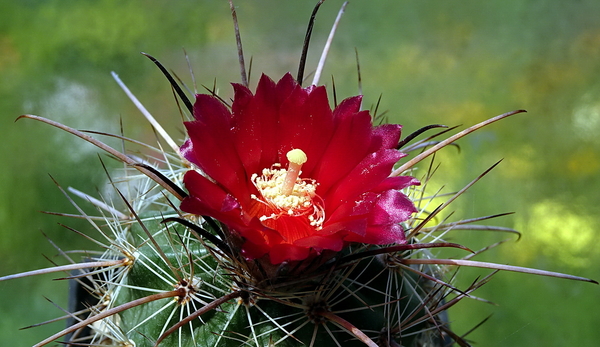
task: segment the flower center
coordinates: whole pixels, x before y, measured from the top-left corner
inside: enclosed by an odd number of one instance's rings
[[[261,197],[253,195],[250,197],[266,205],[270,214],[264,214],[258,218],[262,221],[273,219],[277,219],[284,215],[297,217],[302,216],[306,216],[310,225],[315,227],[321,229],[325,216],[321,201],[316,193],[317,183],[314,179],[303,179],[299,178],[302,165],[308,160],[306,155],[301,149],[293,149],[286,154],[289,161],[288,169],[283,169],[279,163],[274,164],[271,168],[262,170],[262,175],[254,174],[250,178],[260,193]]]

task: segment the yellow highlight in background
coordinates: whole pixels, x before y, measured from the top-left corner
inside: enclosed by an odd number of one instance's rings
[[[523,239],[515,247],[515,255],[520,261],[529,262],[536,254],[530,250],[535,250],[554,261],[575,267],[583,267],[589,265],[593,255],[600,252],[595,246],[600,240],[600,236],[592,218],[578,213],[574,208],[553,200],[547,200],[532,206],[526,219],[522,218],[516,222],[516,229],[523,232]]]

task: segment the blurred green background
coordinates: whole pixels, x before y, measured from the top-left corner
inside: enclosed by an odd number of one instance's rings
[[[461,150],[444,150],[436,182],[446,184],[446,192],[459,189],[496,161],[505,158],[499,167],[450,207],[457,219],[513,211],[517,213],[492,223],[522,230],[522,241],[506,243],[477,259],[545,269],[600,279],[600,208],[600,71],[600,2],[595,0],[559,1],[527,0],[457,1],[354,1],[350,3],[343,18],[321,82],[330,85],[330,75],[335,76],[338,99],[358,93],[354,47],[359,51],[365,107],[373,105],[382,93],[380,110],[386,110],[389,121],[403,124],[407,133],[427,124],[469,125],[514,109],[526,108],[529,112],[495,124],[460,141]],[[240,79],[229,7],[226,1],[108,0],[0,1],[0,244],[0,276],[50,265],[43,255],[55,261],[57,252],[44,238],[40,230],[65,250],[90,248],[94,245],[57,224],[61,222],[97,237],[85,222],[44,215],[39,210],[77,213],[47,175],[51,174],[63,187],[71,186],[92,194],[103,190],[105,178],[95,148],[58,130],[30,120],[13,121],[24,112],[44,116],[77,128],[119,133],[119,119],[123,119],[125,135],[152,142],[154,134],[109,75],[114,70],[175,138],[183,138],[179,115],[168,84],[154,66],[138,52],[149,52],[191,84],[182,47],[186,49],[199,85],[216,85],[224,96],[230,95],[229,83]],[[490,320],[468,336],[480,346],[596,346],[600,336],[600,287],[591,284],[502,272],[476,294],[499,305],[466,300],[450,311],[452,326],[460,335],[492,313]],[[285,71],[296,71],[306,24],[315,1],[274,1],[236,0],[247,62],[253,56],[252,83],[264,72],[277,80]],[[63,314],[43,297],[66,307],[66,284],[48,275],[0,283],[0,346],[28,346],[62,328],[63,322],[22,332],[17,329]],[[307,71],[312,71],[342,1],[327,0],[319,12]],[[473,232],[452,233],[452,240],[476,249],[508,237],[497,233]],[[461,269],[462,286],[487,271]]]

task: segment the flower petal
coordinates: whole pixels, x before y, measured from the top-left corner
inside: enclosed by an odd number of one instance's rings
[[[280,119],[281,143],[281,148],[279,162],[285,165],[287,162],[286,153],[292,149],[298,148],[304,151],[307,156],[308,160],[303,166],[302,171],[304,177],[313,177],[313,171],[317,164],[321,162],[323,155],[328,147],[333,131],[333,114],[329,106],[325,89],[324,87],[317,87],[308,92],[304,89],[299,88],[292,93],[289,98],[282,103],[280,111],[282,115]]]
[[[285,261],[298,261],[306,259],[310,253],[310,249],[305,247],[301,247],[285,243],[284,243],[273,246],[269,251],[270,260],[271,264],[279,264]]]
[[[248,194],[248,185],[249,177],[246,177],[244,167],[233,144],[233,138],[230,127],[231,115],[227,109],[217,98],[207,95],[198,95],[194,107],[194,114],[197,120],[184,123],[188,132],[189,137],[188,144],[184,146],[182,152],[188,160],[199,166],[206,174],[221,185],[234,196],[241,197]]]
[[[380,192],[387,190],[392,189],[400,190],[408,187],[414,185],[421,185],[420,181],[413,177],[409,176],[397,176],[395,177],[389,177],[384,180],[375,188],[371,191]]]
[[[239,207],[239,205],[233,196],[229,194],[220,187],[207,179],[196,171],[190,170],[184,175],[184,183],[190,194],[182,202],[181,209],[188,212],[200,215],[205,215],[209,211],[213,213],[224,213],[229,212]]]
[[[383,149],[373,153],[369,154],[359,163],[355,166],[351,172],[347,173],[345,178],[338,183],[331,189],[329,194],[322,196],[327,203],[326,208],[326,213],[333,213],[338,206],[346,202],[354,200],[357,196],[376,187],[387,178],[393,167],[393,165],[404,155],[396,150],[387,149]]]
[[[369,218],[369,225],[388,225],[402,222],[408,220],[413,213],[417,212],[417,211],[413,203],[402,193],[396,190],[389,190],[384,192],[380,195],[371,212]]]
[[[337,182],[342,181],[347,174],[360,163],[368,152],[371,142],[371,117],[366,111],[355,113],[343,113],[337,107],[333,114],[336,115],[334,133],[320,162],[317,166],[312,177],[320,183],[318,194],[322,196],[326,195]]]
[[[356,242],[379,245],[388,244],[405,244],[406,242],[404,230],[400,224],[393,224],[386,226],[380,226],[378,225],[369,227],[365,236],[361,236],[354,234],[349,234],[344,240],[347,242]]]
[[[254,97],[249,89],[242,85],[238,84],[233,84],[235,94],[232,106],[232,112],[234,120],[231,129],[235,144],[236,150],[245,169],[247,175],[251,176],[252,173],[259,172],[260,168],[260,162],[262,150],[260,117],[261,115],[251,111],[250,105],[253,101]]]
[[[402,126],[395,124],[384,124],[373,128],[373,140],[371,146],[371,152],[373,152],[383,148],[391,149],[395,148],[398,144],[400,138]]]

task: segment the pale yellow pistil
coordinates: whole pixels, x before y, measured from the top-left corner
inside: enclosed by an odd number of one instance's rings
[[[272,168],[262,170],[262,175],[255,174],[250,178],[262,196],[258,197],[253,195],[252,198],[270,207],[272,211],[270,215],[265,215],[258,217],[262,221],[269,219],[277,219],[282,215],[297,216],[306,215],[311,225],[320,228],[324,220],[324,211],[318,198],[317,201],[312,201],[316,196],[317,183],[311,179],[303,179],[299,178],[302,165],[308,160],[306,155],[301,149],[293,149],[286,154],[289,161],[289,165],[287,170],[282,168],[280,164],[274,164]]]
[[[303,164],[307,161],[307,156],[302,150],[298,149],[293,149],[286,154],[289,164],[286,175],[285,179],[281,188],[281,194],[286,195],[292,194],[294,187],[299,176],[301,172],[301,168]]]

